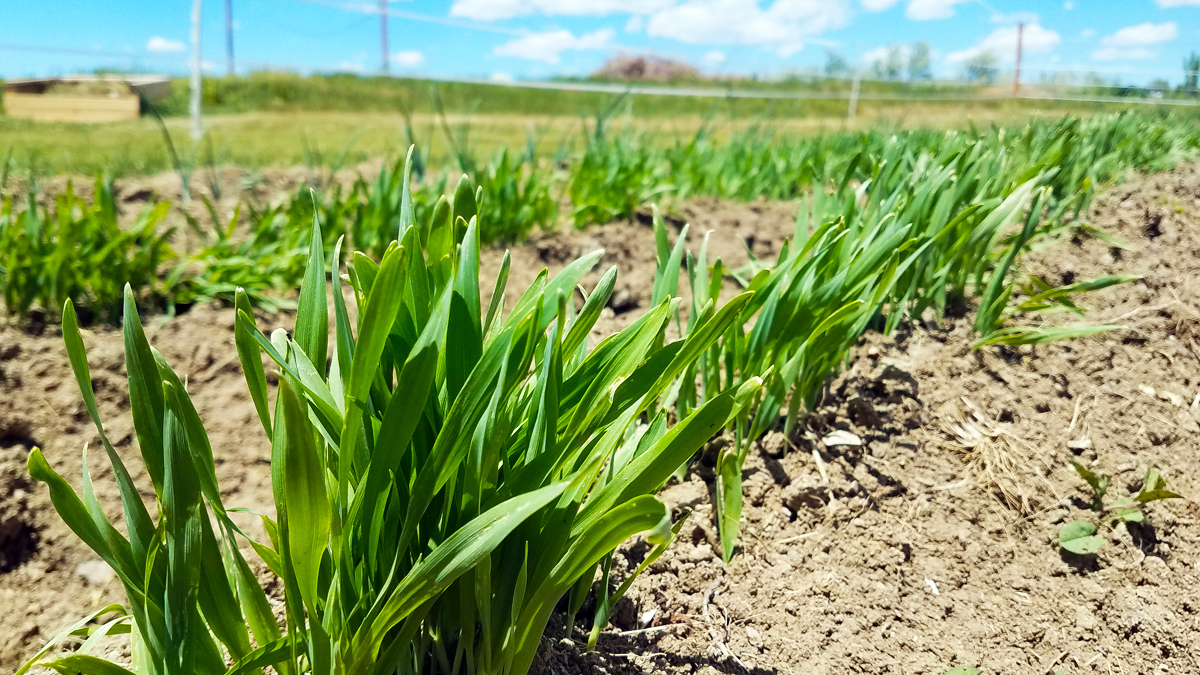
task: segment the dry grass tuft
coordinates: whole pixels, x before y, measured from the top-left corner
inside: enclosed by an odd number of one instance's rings
[[[940,416],[939,427],[958,450],[964,453],[978,483],[1006,506],[1023,514],[1031,513],[1057,501],[1058,497],[1053,487],[1045,477],[1049,469],[1035,446],[1017,434],[1012,424],[999,421],[987,415],[969,399],[961,397],[962,405],[948,404]]]

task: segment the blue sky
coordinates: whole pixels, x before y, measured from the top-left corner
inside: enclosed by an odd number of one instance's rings
[[[1045,72],[1094,73],[1136,84],[1160,77],[1178,83],[1183,55],[1200,47],[1200,0],[1056,0],[1044,2],[983,0],[388,0],[392,72],[440,76],[531,79],[560,75],[585,75],[615,52],[650,52],[684,59],[707,71],[772,76],[799,69],[822,67],[828,50],[868,63],[888,45],[927,41],[933,48],[935,75],[951,76],[961,72],[963,60],[984,49],[996,53],[1002,66],[1013,61],[1017,21],[1024,21],[1026,82]],[[78,0],[6,1],[0,25],[0,76],[9,78],[53,75],[110,67],[177,73],[186,71],[191,0],[111,0],[85,3]],[[377,71],[381,62],[378,0],[232,0],[238,71],[267,68],[301,71]],[[224,72],[225,0],[206,0],[203,18],[203,54],[209,71]]]

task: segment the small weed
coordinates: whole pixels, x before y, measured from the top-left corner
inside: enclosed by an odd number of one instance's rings
[[[1093,494],[1092,509],[1100,515],[1100,523],[1114,526],[1119,522],[1146,523],[1145,505],[1151,502],[1174,498],[1182,498],[1182,496],[1167,489],[1165,480],[1155,468],[1148,469],[1141,488],[1136,496],[1122,498],[1106,507],[1103,500],[1110,485],[1110,477],[1106,474],[1097,474],[1073,460],[1071,465],[1090,487]],[[1097,524],[1087,520],[1075,520],[1065,524],[1060,530],[1059,543],[1064,550],[1079,555],[1092,555],[1099,551],[1105,543],[1105,537],[1097,534]]]

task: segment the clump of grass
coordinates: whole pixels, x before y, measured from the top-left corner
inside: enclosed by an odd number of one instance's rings
[[[670,512],[654,495],[679,465],[754,398],[761,382],[751,377],[670,424],[661,400],[673,381],[734,324],[750,296],[742,294],[719,309],[706,304],[705,319],[687,338],[667,341],[664,333],[679,301],[665,299],[622,332],[589,346],[587,337],[616,284],[615,267],[576,307],[574,289],[601,252],[580,258],[551,280],[544,271],[506,312],[507,260],[486,306],[479,295],[479,212],[472,185],[461,183],[446,217],[434,218],[422,236],[409,211],[403,211],[395,239],[378,262],[358,252],[343,260],[340,241],[327,265],[320,226],[314,223],[294,331],[264,335],[256,328],[247,294],[237,291],[236,347],[264,433],[271,439],[275,516],[260,516],[269,540],[248,540],[217,484],[212,449],[183,382],[143,335],[131,288],[124,291],[124,336],[131,411],[158,518],[153,518],[122,458],[109,443],[95,405],[84,347],[72,302],[64,305],[63,333],[73,370],[120,488],[128,535],[115,529],[92,492],[85,449],[82,495],[60,477],[36,448],[29,457],[30,474],[48,486],[55,508],[75,533],[113,568],[125,589],[128,604],[101,609],[105,624],[79,623],[63,634],[86,638],[80,650],[54,655],[52,643],[31,662],[65,673],[250,673],[269,666],[281,673],[526,673],[556,604],[574,588],[590,586],[596,567],[621,542],[640,533],[660,547],[672,538]],[[284,588],[285,615],[278,620],[242,552],[247,541]],[[133,663],[117,666],[89,653],[100,636],[129,633]],[[268,389],[262,354],[277,368],[278,390]],[[353,322],[340,289],[348,283],[358,307]],[[325,305],[330,283],[334,307]]]
[[[28,193],[25,209],[15,208],[11,195],[0,202],[0,287],[9,316],[26,318],[32,311],[52,315],[68,300],[86,309],[86,319],[114,320],[119,316],[123,286],[130,285],[139,303],[157,309],[169,301],[177,289],[158,277],[163,266],[176,258],[168,243],[172,229],[160,227],[170,205],[162,202],[143,212],[131,227],[119,227],[111,182],[102,176],[96,179],[93,199],[89,201],[77,195],[70,183],[64,193],[55,198],[52,210],[38,205],[35,192]]]

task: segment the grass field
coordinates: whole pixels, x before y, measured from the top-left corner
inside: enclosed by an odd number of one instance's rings
[[[767,100],[639,95],[628,97],[604,93],[522,89],[482,84],[444,83],[435,86],[451,126],[469,123],[470,150],[479,158],[489,157],[504,147],[525,147],[532,137],[543,157],[582,146],[584,121],[615,107],[617,123],[647,131],[665,144],[691,135],[708,121],[719,138],[735,129],[764,124],[782,132],[806,135],[858,129],[901,128],[956,128],[968,124],[1020,124],[1032,118],[1113,112],[1129,105],[1003,100],[914,102],[861,100],[855,125],[847,126],[845,100]],[[410,142],[405,129],[405,111],[410,115],[419,145],[429,148],[431,162],[440,164],[448,154],[431,82],[418,80],[341,77],[310,77],[264,74],[243,78],[205,81],[206,142],[195,151],[187,137],[186,82],[175,80],[173,95],[159,107],[185,161],[227,163],[245,167],[290,166],[344,158],[349,165],[371,158],[397,156]],[[103,170],[114,177],[152,173],[172,168],[161,132],[153,118],[111,124],[39,124],[0,116],[0,162],[11,156],[11,171],[47,176],[67,173],[90,175]],[[957,95],[962,91],[901,91],[905,95]],[[896,92],[893,86],[864,89],[864,95]],[[747,83],[745,88],[760,88],[760,83]]]

